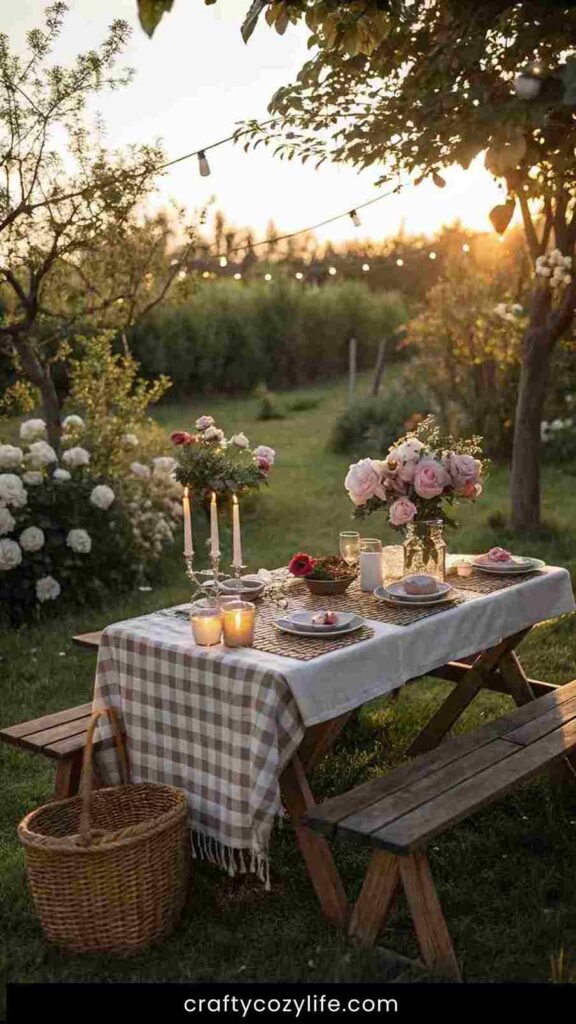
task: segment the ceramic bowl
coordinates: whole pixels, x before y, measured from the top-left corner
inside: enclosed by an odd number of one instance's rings
[[[334,580],[321,580],[304,578],[304,581],[311,594],[320,596],[341,594],[345,592],[354,580],[356,576],[350,576],[342,579]]]

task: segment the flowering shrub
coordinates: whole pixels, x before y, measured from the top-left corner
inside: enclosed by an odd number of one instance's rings
[[[15,625],[67,599],[79,604],[102,599],[107,593],[133,586],[174,538],[174,530],[182,514],[180,498],[183,489],[173,476],[174,458],[158,456],[143,477],[132,473],[105,480],[92,474],[90,450],[77,444],[65,449],[61,458],[66,468],[57,465],[56,455],[42,437],[43,420],[23,422],[20,433],[21,447],[0,443],[0,605]],[[76,440],[85,428],[82,419],[75,414],[64,421],[65,437],[70,423]]]
[[[542,421],[541,426],[541,439],[543,443],[543,453],[545,458],[555,462],[576,463],[576,396],[572,394],[567,394],[564,399],[569,414],[563,418],[558,417],[549,421]]]
[[[349,565],[343,558],[338,555],[325,556],[318,558],[313,557],[306,553],[297,553],[289,562],[288,569],[291,574],[298,577],[322,581],[334,581],[346,579],[357,575],[357,570]]]
[[[480,438],[458,441],[451,437],[442,437],[432,417],[427,417],[414,431],[399,439],[390,449],[384,461],[367,458],[351,466],[345,480],[345,486],[355,507],[355,517],[363,518],[380,509],[387,509],[390,525],[400,528],[413,521],[440,519],[454,526],[442,503],[452,504],[460,499],[475,500],[482,492],[481,476],[484,468],[481,460],[476,457],[481,453]]]
[[[177,452],[175,471],[176,478],[183,484],[189,487],[195,496],[206,498],[214,492],[221,496],[246,493],[256,490],[265,482],[276,458],[275,450],[263,444],[251,450],[249,439],[241,432],[233,435],[227,440],[222,430],[217,427],[212,416],[204,415],[196,420],[194,433],[179,431],[172,433],[171,438]]]

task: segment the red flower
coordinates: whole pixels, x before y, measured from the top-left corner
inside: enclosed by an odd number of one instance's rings
[[[260,470],[265,473],[268,473],[271,467],[270,462],[264,458],[260,457],[257,461],[257,465]]]
[[[171,440],[173,444],[177,446],[182,445],[188,445],[197,443],[197,438],[193,435],[187,432],[180,431],[176,431],[171,434]]]
[[[313,570],[317,561],[306,553],[297,553],[291,558],[288,568],[291,574],[298,577],[304,577],[310,574]]]

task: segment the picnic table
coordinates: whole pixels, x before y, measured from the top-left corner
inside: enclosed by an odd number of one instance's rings
[[[344,927],[350,910],[327,839],[301,822],[316,804],[309,782],[310,770],[331,747],[353,713],[368,702],[392,692],[420,676],[434,675],[456,684],[411,746],[410,754],[430,750],[442,740],[480,690],[489,689],[510,695],[518,706],[555,689],[552,684],[527,678],[515,649],[534,625],[575,610],[569,573],[562,568],[550,567],[516,579],[488,578],[475,571],[469,579],[452,581],[460,588],[457,604],[441,609],[409,609],[404,616],[355,588],[329,604],[363,611],[367,624],[357,635],[333,641],[281,636],[272,623],[278,612],[267,603],[260,604],[254,648],[197,647],[193,641],[185,605],[108,626],[101,636],[93,703],[114,705],[122,716],[127,737],[133,781],[160,781],[183,788],[189,798],[192,851],[231,872],[254,870],[268,883],[268,848],[273,821],[283,805],[294,826],[297,842],[326,919]],[[318,607],[323,599],[312,598],[296,586],[292,600],[304,607]],[[99,772],[115,782],[105,748],[99,755]]]

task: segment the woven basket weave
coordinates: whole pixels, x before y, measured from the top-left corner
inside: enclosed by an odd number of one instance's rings
[[[173,787],[157,784],[130,784],[126,750],[116,713],[111,708],[94,711],[87,733],[79,796],[47,804],[25,816],[18,828],[18,835],[25,848],[27,871],[35,907],[48,940],[77,952],[136,952],[170,932],[177,922],[185,898],[189,865],[189,844],[187,840],[187,803],[183,792]],[[99,717],[104,714],[110,719],[122,770],[123,785],[92,791],[92,757],[94,733]]]

